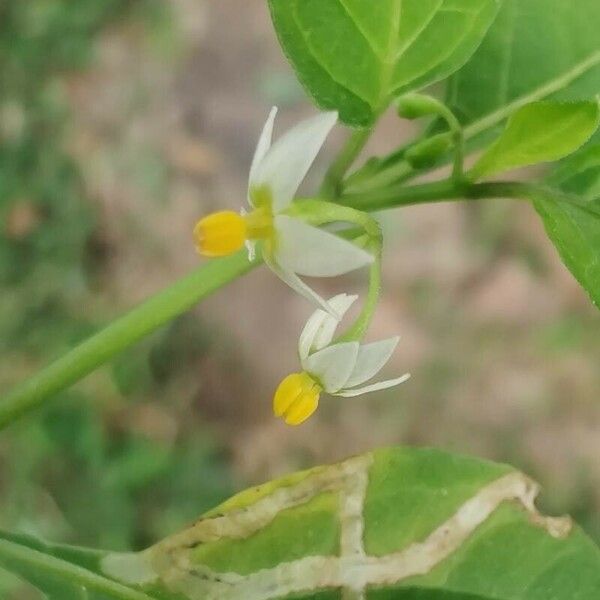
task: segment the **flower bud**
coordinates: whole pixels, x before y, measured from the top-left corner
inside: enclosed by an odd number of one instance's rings
[[[411,120],[433,115],[439,115],[443,109],[442,103],[435,98],[426,95],[414,93],[410,93],[399,98],[396,102],[397,113],[400,117]]]
[[[407,162],[416,169],[421,169],[428,168],[435,165],[438,159],[449,151],[452,146],[452,138],[447,134],[440,134],[415,145],[408,149],[405,155]]]

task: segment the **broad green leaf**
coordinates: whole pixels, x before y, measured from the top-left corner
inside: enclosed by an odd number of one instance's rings
[[[369,125],[397,94],[407,90],[417,89],[447,77],[464,63],[478,46],[498,11],[499,0],[269,0],[273,21],[282,46],[304,86],[322,108],[338,110],[342,120],[348,124],[360,126]]]
[[[191,527],[138,554],[109,555],[101,562],[106,575],[128,584],[180,593],[186,600],[346,600],[590,600],[600,597],[600,550],[567,518],[551,518],[541,515],[533,506],[538,487],[522,474],[506,466],[447,454],[436,450],[394,448],[373,452],[333,466],[315,468],[244,492],[204,516]]]
[[[597,102],[580,102],[562,103],[545,101],[530,104],[522,108],[510,117],[506,129],[496,142],[486,150],[471,171],[471,178],[476,179],[497,174],[521,167],[558,160],[574,152],[587,142],[598,128],[600,117],[600,109]]]
[[[558,250],[563,261],[582,286],[588,293],[596,306],[600,307],[600,199],[579,201],[575,198],[550,193],[539,196],[535,201],[535,206],[543,221],[548,235]],[[600,168],[595,173],[596,187],[600,178]],[[568,178],[565,183],[573,183],[574,179]]]
[[[600,2],[596,0],[504,0],[500,13],[480,47],[469,61],[452,79],[449,90],[449,101],[463,117],[465,123],[469,123],[468,134],[477,134],[503,121],[518,108],[532,102],[546,98],[565,100],[591,100],[600,90]]]

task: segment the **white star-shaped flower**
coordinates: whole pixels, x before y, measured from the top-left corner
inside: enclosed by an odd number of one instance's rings
[[[336,343],[332,343],[338,324],[343,316],[356,300],[357,296],[342,294],[330,299],[329,304],[338,317],[334,317],[329,313],[318,309],[309,319],[301,334],[298,349],[302,372],[290,375],[284,379],[276,391],[274,399],[274,411],[276,415],[283,418],[287,424],[298,425],[312,415],[318,406],[320,394],[324,391],[332,395],[347,397],[352,397],[396,386],[406,381],[411,376],[407,374],[397,378],[364,385],[381,371],[390,358],[400,339],[395,337],[363,345],[356,341]]]
[[[262,242],[263,258],[272,271],[292,288],[331,314],[331,307],[302,280],[300,276],[319,277],[334,277],[373,263],[374,257],[370,253],[331,233],[286,214],[300,185],[337,120],[337,112],[322,113],[298,124],[272,144],[272,134],[277,109],[273,108],[261,134],[251,166],[248,189],[249,210],[239,214],[232,211],[224,211],[207,216],[197,223],[194,232],[198,252],[207,256],[223,256],[234,252],[246,244],[252,259],[256,242]]]

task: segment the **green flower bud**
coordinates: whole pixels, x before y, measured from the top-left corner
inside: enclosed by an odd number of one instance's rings
[[[414,93],[410,93],[399,98],[396,102],[397,113],[400,117],[411,120],[433,115],[440,115],[444,113],[445,107],[440,101],[433,97],[426,95]]]
[[[407,150],[405,157],[408,163],[415,169],[424,169],[435,165],[438,159],[449,151],[452,146],[452,140],[450,135],[446,134],[440,134],[413,146]]]

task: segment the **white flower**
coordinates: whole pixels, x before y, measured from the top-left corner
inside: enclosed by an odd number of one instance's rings
[[[299,276],[330,277],[344,274],[372,263],[374,258],[370,253],[335,235],[285,214],[300,185],[337,120],[337,112],[323,113],[297,124],[272,145],[272,133],[277,109],[273,108],[261,134],[250,169],[248,192],[249,212],[243,211],[241,215],[228,211],[213,214],[201,220],[195,228],[196,243],[200,253],[210,256],[221,256],[237,250],[246,242],[252,259],[255,242],[262,242],[263,258],[272,271],[292,288],[331,314],[331,307],[302,280]]]
[[[328,303],[338,316],[337,318],[322,310],[318,310],[311,316],[303,330],[299,341],[298,352],[303,371],[290,375],[284,379],[276,391],[274,399],[274,412],[292,426],[305,421],[317,408],[321,391],[337,396],[351,397],[396,386],[410,378],[409,373],[394,379],[363,385],[377,375],[389,360],[399,341],[397,337],[362,345],[357,341],[350,342],[332,343],[338,324],[343,316],[356,300],[357,296],[342,294],[331,299]]]

